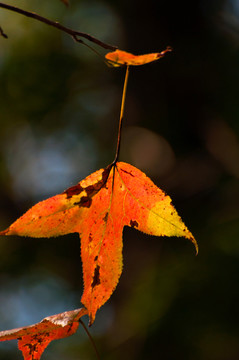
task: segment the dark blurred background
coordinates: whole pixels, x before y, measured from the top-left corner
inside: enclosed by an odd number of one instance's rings
[[[68,8],[59,0],[30,1],[23,0],[6,2],[37,13],[75,29],[88,33],[135,54],[163,51],[169,44],[175,50],[156,63],[131,69],[128,88],[121,154],[120,159],[131,163],[147,173],[153,181],[170,195],[177,210],[199,243],[199,254],[196,258],[193,246],[186,239],[150,237],[129,228],[124,229],[124,269],[118,286],[111,298],[98,313],[94,324],[90,330],[103,359],[220,360],[239,360],[239,293],[238,289],[239,255],[239,101],[239,0],[205,0],[183,1],[149,0],[145,2],[120,0],[71,1]],[[101,59],[86,47],[76,43],[67,35],[36,21],[0,8],[0,25],[9,38],[0,37],[0,229],[4,229],[32,205],[73,185],[92,172],[109,164],[114,156],[122,88],[125,69],[108,68]],[[79,236],[75,234],[54,239],[37,239],[14,237],[0,237],[0,331],[40,321],[43,317],[80,307],[82,284]],[[44,359],[76,360],[96,358],[89,340],[81,327],[76,334],[70,338],[52,343],[43,355]],[[23,358],[13,342],[0,343],[0,359],[9,360]],[[93,45],[103,56],[106,51]]]

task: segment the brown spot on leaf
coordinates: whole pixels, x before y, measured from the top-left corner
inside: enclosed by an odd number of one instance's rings
[[[85,190],[88,196],[90,196],[97,192],[101,187],[100,181],[101,182],[100,180],[99,182],[98,182],[95,184],[90,185],[85,188]]]
[[[120,170],[123,172],[127,173],[128,174],[133,177],[135,176],[132,174],[132,173],[121,168]]]
[[[78,184],[69,188],[62,193],[65,194],[66,194],[67,198],[68,199],[75,195],[78,195],[84,190],[80,184],[78,182]]]
[[[86,207],[90,207],[91,203],[91,199],[107,182],[107,181],[112,165],[108,165],[102,172],[102,176],[101,179],[94,184],[89,185],[84,188],[78,182],[78,184],[71,187],[63,192],[62,194],[66,194],[67,199],[69,199],[73,197],[71,196],[78,195],[83,191],[86,191],[87,196],[83,196],[79,202],[75,203],[75,205],[78,205]]]
[[[86,192],[88,196],[92,196],[96,194],[106,183],[108,178],[111,167],[108,166],[108,167],[104,169],[102,173],[102,177],[99,181],[94,184],[92,184],[88,186],[84,189]]]
[[[74,204],[74,205],[78,205],[80,207],[85,207],[89,208],[91,205],[92,201],[91,197],[85,196],[83,196],[80,201],[79,201],[75,203]]]
[[[107,211],[104,217],[103,216],[103,221],[106,222],[107,222],[109,213]]]
[[[100,284],[100,269],[99,265],[97,265],[94,271],[94,273],[93,280],[91,285],[92,289],[96,286]]]
[[[66,194],[67,198],[68,199],[69,199],[75,195],[79,195],[82,191],[85,191],[88,199],[93,196],[106,184],[112,165],[111,164],[102,171],[102,175],[101,179],[94,184],[92,184],[84,188],[79,183],[76,185],[69,188],[62,193],[62,194]],[[81,206],[84,206],[89,207],[90,205],[89,206],[83,205]],[[79,205],[79,203],[75,203],[78,205]],[[86,197],[82,197],[82,199],[84,198]]]
[[[90,197],[82,197],[82,198],[80,202],[82,204],[79,204],[83,207],[87,207],[89,208],[91,206],[92,200]]]
[[[138,226],[138,222],[135,220],[130,220],[130,226],[134,228],[137,228]]]

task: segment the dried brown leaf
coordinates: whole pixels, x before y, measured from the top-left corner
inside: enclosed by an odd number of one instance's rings
[[[40,360],[42,354],[45,349],[51,341],[67,337],[73,334],[77,331],[79,325],[79,321],[81,317],[87,314],[87,310],[85,308],[82,308],[70,311],[69,311],[55,315],[44,318],[43,320],[36,324],[25,327],[8,330],[0,332],[0,341],[4,341],[9,340],[18,339],[18,345],[19,349],[22,353],[25,360]]]

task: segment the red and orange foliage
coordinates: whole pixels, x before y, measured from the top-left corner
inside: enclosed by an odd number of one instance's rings
[[[122,234],[124,226],[129,226],[148,234],[159,236],[175,236],[188,238],[194,244],[197,252],[197,243],[193,236],[184,224],[171,203],[171,199],[160,189],[141,171],[129,164],[121,162],[117,162],[95,172],[74,186],[57,195],[39,203],[34,206],[8,228],[0,235],[15,235],[35,237],[54,237],[70,233],[79,233],[81,240],[81,254],[83,266],[84,290],[81,301],[88,311],[91,325],[94,321],[97,310],[109,299],[117,284],[122,271]]]

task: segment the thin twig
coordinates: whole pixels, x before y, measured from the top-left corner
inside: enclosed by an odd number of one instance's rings
[[[91,335],[83,321],[80,319],[79,318],[79,323],[81,323],[81,325],[82,325],[90,340],[92,344],[96,354],[98,360],[100,360],[100,356],[94,341]]]
[[[83,43],[83,41],[77,37],[81,37],[102,47],[105,49],[113,50],[113,51],[117,49],[117,47],[103,42],[96,38],[86,33],[77,31],[74,30],[64,26],[57,22],[50,20],[35,13],[24,10],[17,7],[6,4],[0,2],[0,8],[4,8],[5,9],[10,10],[23,15],[34,19],[44,23],[50,26],[52,26],[72,36],[74,40],[78,42]],[[4,36],[2,33],[0,34]]]
[[[0,26],[0,35],[7,39],[8,37],[4,32],[2,28]]]
[[[115,158],[113,162],[114,165],[117,161],[119,156],[121,140],[121,134],[123,118],[124,114],[125,102],[127,86],[128,82],[129,70],[129,65],[127,65],[123,89],[121,104],[120,116],[119,123],[118,134],[116,150]]]

